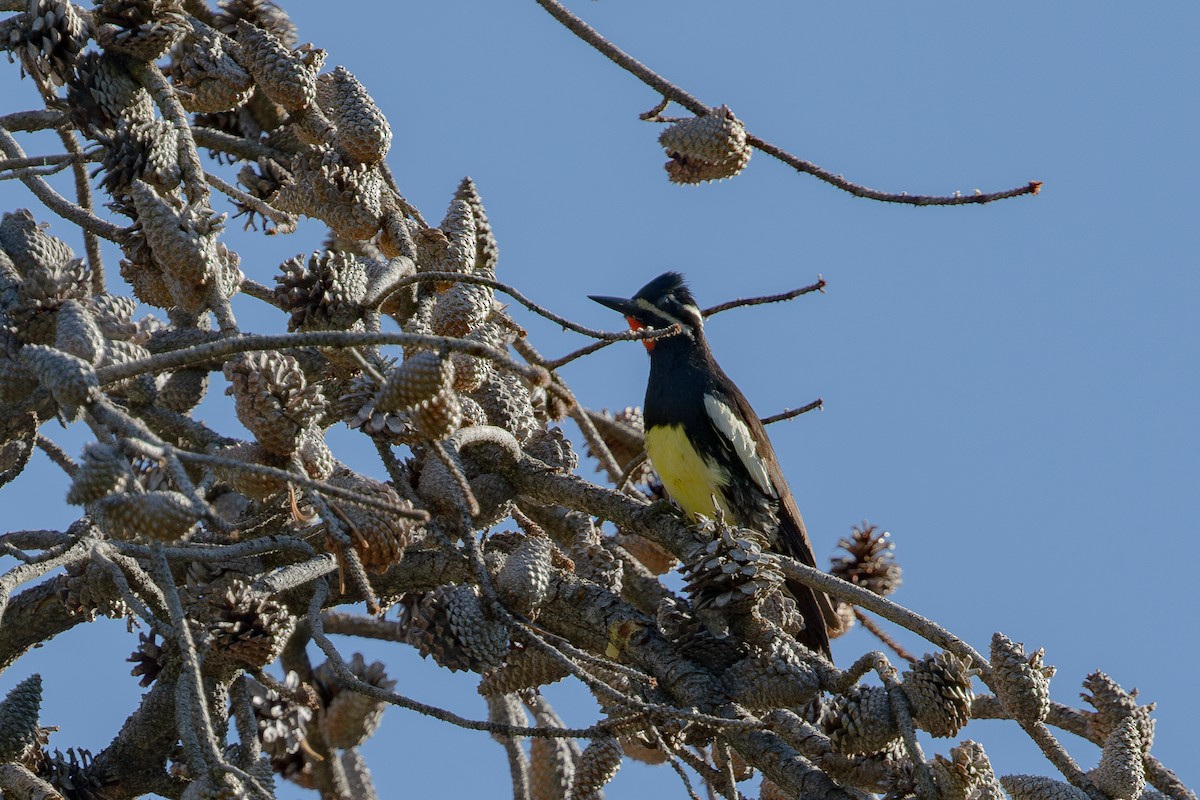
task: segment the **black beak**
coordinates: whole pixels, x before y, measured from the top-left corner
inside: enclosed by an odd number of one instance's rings
[[[589,296],[590,299],[602,305],[618,312],[626,316],[635,316],[639,308],[635,302],[629,299],[616,297],[602,296]]]

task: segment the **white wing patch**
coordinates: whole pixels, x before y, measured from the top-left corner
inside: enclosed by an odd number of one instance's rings
[[[704,401],[706,412],[714,424],[730,443],[741,462],[751,477],[763,492],[769,497],[776,498],[778,494],[771,481],[765,465],[759,455],[757,445],[748,427],[730,406],[712,394],[705,394]]]

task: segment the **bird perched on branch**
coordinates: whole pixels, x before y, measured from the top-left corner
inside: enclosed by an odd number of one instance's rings
[[[671,271],[652,280],[629,299],[591,295],[592,300],[623,314],[632,329],[682,327],[680,334],[642,341],[650,356],[650,371],[644,407],[645,449],[669,496],[693,520],[699,515],[711,518],[719,512],[731,523],[764,532],[774,549],[815,568],[815,556],[802,519],[762,423],[745,397],[714,359],[703,332],[703,317],[682,275]],[[829,658],[829,630],[841,627],[829,597],[795,582],[787,584],[806,623],[797,639],[807,646]]]

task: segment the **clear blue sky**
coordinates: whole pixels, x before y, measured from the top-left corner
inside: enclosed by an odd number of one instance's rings
[[[1076,706],[1082,678],[1099,667],[1158,706],[1155,753],[1193,787],[1200,786],[1193,727],[1200,700],[1180,683],[1179,670],[1199,657],[1197,588],[1189,548],[1200,514],[1198,245],[1195,58],[1200,11],[1194,3],[1119,4],[1014,2],[996,6],[942,2],[888,4],[572,2],[572,7],[617,43],[707,103],[728,103],[753,132],[836,173],[880,189],[936,194],[998,190],[1042,179],[1043,194],[980,207],[915,209],[852,198],[756,153],[743,176],[714,186],[680,187],[666,183],[656,127],[636,119],[657,96],[564,31],[531,1],[367,4],[290,3],[302,40],[314,42],[365,82],[396,133],[390,160],[403,192],[430,217],[439,219],[460,177],[475,177],[500,241],[500,275],[552,309],[590,325],[615,327],[619,321],[584,295],[628,294],[665,268],[686,271],[702,304],[792,288],[826,277],[828,294],[715,317],[707,330],[717,355],[763,416],[822,396],[825,410],[770,429],[821,558],[863,517],[893,532],[906,581],[895,599],[935,619],[983,650],[996,629],[1048,654],[1054,699]],[[77,630],[0,675],[0,692],[36,669],[47,677],[44,723],[62,725],[51,745],[102,748],[139,696],[122,660],[137,643],[118,622]],[[448,796],[505,797],[510,793],[502,750],[490,740],[393,708],[367,751],[383,795],[424,788]],[[640,404],[647,366],[640,346],[612,347],[564,372],[581,400],[598,408]],[[386,660],[401,692],[481,718],[486,712],[470,677],[449,675],[397,645],[364,647],[369,657]],[[6,527],[66,525],[65,480],[40,457],[27,474],[0,493]],[[249,276],[268,283],[283,259],[318,246],[324,231],[310,224],[290,238],[230,237]],[[999,773],[1048,773],[1049,767],[1011,723],[983,722],[962,733],[983,743]],[[669,768],[623,768],[608,797],[684,796]],[[4,112],[34,106],[34,91],[13,66],[0,72]],[[595,714],[580,691],[556,689],[551,695],[571,724],[589,724]],[[554,356],[583,342],[529,318],[532,341]],[[835,658],[845,665],[877,643],[858,632],[834,644]],[[0,210],[35,205],[22,186],[0,182]],[[237,307],[247,329],[279,328],[248,300]],[[236,432],[236,422],[219,401],[206,406],[209,423]],[[1095,765],[1097,749],[1064,734],[1085,769]],[[50,425],[45,431],[77,452],[81,437]],[[368,466],[362,449],[342,456]],[[927,756],[950,746],[926,741]]]

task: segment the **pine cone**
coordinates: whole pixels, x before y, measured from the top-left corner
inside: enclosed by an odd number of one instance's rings
[[[578,458],[571,446],[570,441],[559,426],[537,429],[525,442],[522,449],[525,453],[563,474],[571,474],[578,465]]]
[[[287,778],[296,780],[306,767],[302,751],[313,712],[311,708],[296,701],[302,687],[295,672],[289,672],[281,688],[287,692],[286,696],[255,681],[246,681],[257,722],[259,736],[264,752],[270,757],[275,770]]]
[[[141,180],[161,190],[168,191],[178,186],[181,178],[179,163],[177,133],[171,125],[161,119],[129,120],[117,119],[113,133],[96,133],[96,137],[105,147],[102,165],[102,186],[112,195],[130,194],[134,180]]]
[[[438,664],[452,671],[465,670],[484,672],[500,665],[508,652],[508,633],[504,625],[487,617],[479,600],[477,589],[469,585],[446,585],[438,588],[426,595],[413,615],[409,632],[409,643],[415,646],[423,657],[431,655]]]
[[[62,86],[69,77],[82,49],[86,45],[89,35],[88,25],[69,0],[35,0],[27,5],[26,29],[12,28],[8,48],[17,53],[25,70],[48,79],[55,86]]]
[[[122,56],[90,52],[78,59],[75,71],[67,80],[67,110],[73,123],[83,132],[89,135],[114,131],[119,120],[150,120],[154,118],[154,105],[149,93],[129,75]]]
[[[16,685],[0,702],[0,763],[18,762],[23,760],[26,750],[37,744],[39,735],[38,719],[42,693],[42,682],[40,674],[33,674]]]
[[[179,492],[169,491],[155,491],[141,494],[111,494],[98,501],[94,508],[94,517],[98,525],[107,533],[115,538],[130,539],[143,535],[164,542],[178,541],[187,537],[199,520],[189,500]]]
[[[72,300],[86,302],[91,293],[91,275],[88,267],[63,241],[45,233],[46,225],[37,223],[27,210],[22,209],[12,213],[5,213],[0,221],[0,252],[5,254],[3,274],[7,283],[5,311],[20,341],[35,344],[52,344],[56,341],[58,308]]]
[[[480,694],[486,696],[503,694],[536,688],[558,682],[571,674],[561,661],[554,659],[539,648],[532,647],[511,650],[500,667],[486,673],[479,683],[478,690]]]
[[[331,748],[346,749],[362,745],[379,727],[386,703],[345,687],[327,660],[313,671],[314,686],[323,708],[321,723],[326,744]],[[355,653],[346,665],[357,678],[370,685],[389,692],[396,685],[396,681],[387,677],[384,663],[376,661],[367,665],[361,653]]]
[[[902,688],[911,705],[914,724],[937,737],[952,737],[970,720],[970,712],[973,696],[970,671],[966,662],[951,653],[941,652],[926,655],[903,674]]]
[[[240,20],[236,24],[236,38],[240,48],[240,62],[253,77],[255,84],[270,100],[291,111],[301,110],[315,100],[317,74],[325,61],[325,52],[307,45],[292,51],[270,32]]]
[[[877,527],[864,521],[861,527],[853,527],[851,538],[839,540],[838,545],[850,555],[834,559],[830,572],[837,577],[863,587],[880,596],[892,594],[900,585],[902,570],[894,561],[894,543],[889,540],[890,534],[885,531],[877,533]]]
[[[619,743],[613,736],[593,739],[576,762],[575,779],[570,796],[572,800],[599,800],[603,797],[602,789],[617,774],[624,754]]]
[[[414,540],[417,530],[416,523],[410,519],[392,515],[380,510],[356,505],[349,502],[329,499],[349,529],[353,547],[367,570],[374,573],[382,573],[401,560],[405,548]],[[329,479],[330,485],[351,490],[365,497],[381,500],[410,509],[412,504],[400,498],[391,487],[344,469]]]
[[[1052,667],[1043,665],[1044,650],[1040,649],[1027,656],[1023,644],[1014,642],[998,631],[992,638],[990,658],[995,677],[996,694],[1012,718],[1024,722],[1043,721],[1049,712],[1049,680],[1056,670]]]
[[[76,505],[85,505],[96,501],[111,493],[125,491],[133,478],[128,460],[115,446],[106,443],[92,442],[85,446],[79,470],[72,479],[72,484],[67,495],[67,502]]]
[[[813,700],[821,690],[820,680],[812,665],[798,659],[790,647],[773,645],[769,651],[754,653],[733,665],[722,674],[722,680],[734,701],[754,711],[762,711],[801,706]]]
[[[290,169],[294,179],[280,187],[273,204],[280,210],[322,219],[338,237],[350,240],[366,240],[373,237],[382,224],[384,182],[377,168],[354,163],[347,163],[332,149],[322,148],[296,155]]]
[[[471,206],[465,201],[456,198],[452,202],[439,228],[428,228],[417,231],[413,241],[416,247],[419,272],[446,272],[464,274],[473,274],[477,257],[476,228]],[[433,283],[433,288],[439,292],[445,291],[455,285],[453,281],[441,281]]]
[[[158,402],[163,407],[181,414],[186,414],[196,407],[204,398],[209,382],[209,371],[204,369],[191,369],[185,368],[175,370],[168,375],[158,392]]]
[[[950,760],[937,755],[931,764],[935,783],[939,790],[940,796],[946,800],[1006,800],[1003,788],[994,773],[989,760],[981,745],[971,740],[966,740],[960,745],[950,749]]]
[[[296,451],[301,432],[312,422],[318,419],[325,410],[325,400],[318,386],[308,384],[296,358],[275,351],[244,353],[226,364],[224,372],[231,384],[226,393],[234,396],[237,417],[269,452],[285,457]]]
[[[111,340],[128,340],[137,333],[137,327],[132,321],[132,316],[136,309],[137,303],[131,298],[106,294],[91,297],[89,303],[96,323],[105,338]]]
[[[132,616],[132,611],[128,608],[105,568],[90,558],[68,564],[62,577],[57,597],[70,615],[82,614],[91,620],[97,613],[115,620]]]
[[[710,109],[705,115],[672,124],[660,134],[659,139],[670,159],[665,166],[670,182],[693,184],[731,177],[739,173],[749,161],[752,151],[746,140],[746,129],[726,105]]]
[[[237,292],[242,278],[236,254],[224,248],[216,239],[224,223],[224,216],[201,204],[185,204],[178,197],[161,195],[145,181],[134,179],[129,186],[141,235],[153,258],[137,262],[140,267],[158,272],[175,304],[187,311],[196,313],[208,307],[210,292],[227,299]]]
[[[763,534],[749,529],[731,528],[711,520],[706,520],[697,528],[701,533],[712,537],[703,554],[693,562],[682,567],[687,580],[685,590],[697,609],[747,609],[757,603],[766,593],[782,585],[784,576],[776,557],[767,550],[768,544]]]
[[[357,429],[368,435],[391,443],[410,444],[418,442],[420,438],[409,415],[398,411],[384,412],[377,409],[375,399],[379,388],[372,378],[363,372],[349,381],[337,402],[336,406],[343,421],[352,429]],[[394,368],[394,359],[386,359],[383,363],[375,365],[382,373],[390,373]]]
[[[0,245],[23,281],[46,281],[53,273],[74,260],[74,253],[64,241],[45,233],[48,223],[38,224],[28,209],[18,209],[17,211],[5,213],[0,218]]]
[[[170,73],[181,103],[189,112],[214,113],[233,109],[247,102],[253,88],[253,81],[249,73],[234,60],[238,45],[227,36],[207,26],[198,26],[189,30],[170,66]]]
[[[105,351],[106,345],[104,336],[87,305],[79,300],[69,299],[60,306],[55,317],[56,331],[54,344],[55,348],[75,356],[94,366],[99,363]]]
[[[830,738],[835,752],[851,754],[876,752],[882,750],[898,739],[900,733],[894,717],[887,689],[881,687],[857,686],[836,697],[825,708],[821,718],[821,727]]]
[[[295,628],[296,619],[287,608],[272,598],[255,591],[244,581],[237,579],[232,581],[223,594],[206,598],[208,608],[201,613],[212,639],[215,654],[219,654],[231,664],[248,666],[254,668],[265,666],[277,658]]]
[[[79,800],[102,800],[111,796],[108,792],[109,786],[117,781],[104,769],[99,769],[94,763],[90,752],[83,749],[68,748],[66,755],[57,750],[39,773],[65,797],[79,798]]]
[[[464,177],[454,195],[455,199],[465,201],[471,210],[476,234],[476,255],[473,273],[485,277],[494,277],[499,254],[498,245],[476,186],[470,177]]]
[[[1156,704],[1139,705],[1137,701],[1137,689],[1127,692],[1105,673],[1097,671],[1087,677],[1082,686],[1092,694],[1080,693],[1083,700],[1097,710],[1091,721],[1091,738],[1095,741],[1105,741],[1127,717],[1133,715],[1137,719],[1144,752],[1148,752],[1154,740],[1154,722],[1150,715]]]
[[[483,409],[490,424],[503,428],[513,434],[519,442],[527,441],[535,431],[544,427],[536,418],[530,400],[530,393],[528,388],[518,376],[504,370],[493,370],[490,378],[476,391],[470,395]]]
[[[1042,776],[1026,775],[1007,775],[998,779],[1004,789],[1008,791],[1014,800],[1086,800],[1090,797],[1086,792],[1068,783]]]
[[[436,335],[452,337],[464,337],[484,324],[492,314],[494,290],[490,286],[461,282],[454,285],[438,297],[431,319],[431,328]]]
[[[148,687],[153,683],[167,664],[167,655],[161,644],[157,642],[153,630],[148,636],[140,632],[138,649],[134,651],[125,661],[135,664],[129,673],[133,676],[139,677],[139,686]]]
[[[286,490],[287,483],[281,478],[244,470],[231,465],[218,464],[213,467],[216,475],[238,493],[252,500],[261,502]],[[223,458],[249,465],[258,465],[284,469],[288,468],[288,459],[271,453],[257,443],[250,442],[237,444],[220,450],[216,454]]]
[[[1138,800],[1146,784],[1144,761],[1144,752],[1137,715],[1129,715],[1109,733],[1104,744],[1099,764],[1090,774],[1091,779],[1107,796],[1121,800]]]
[[[369,165],[381,162],[387,154],[392,138],[392,133],[386,119],[362,84],[344,67],[338,66],[331,72],[318,77],[316,87],[316,100],[323,111],[336,128],[335,141],[338,148],[352,160]]]
[[[529,536],[509,555],[496,575],[495,586],[501,598],[509,608],[532,619],[536,618],[538,610],[548,597],[552,574],[551,559],[553,545],[546,536]]]
[[[189,28],[186,17],[178,0],[100,0],[95,11],[98,43],[107,51],[119,53],[143,61],[155,61],[175,45]]]
[[[451,361],[432,351],[423,350],[414,353],[388,374],[375,400],[375,410],[384,413],[396,411],[411,412],[438,399],[450,390],[453,382],[453,365]]]
[[[294,47],[298,41],[297,28],[288,17],[285,11],[272,0],[219,0],[218,9],[214,15],[213,27],[232,37],[236,33],[238,21],[244,21],[269,33],[285,47]]]
[[[87,405],[100,395],[99,383],[93,365],[74,356],[49,347],[30,344],[21,349],[23,363],[37,379],[40,384],[50,391],[55,401],[64,412],[72,417],[79,406]]]
[[[364,263],[345,251],[312,253],[305,264],[300,254],[281,265],[282,274],[277,276],[274,295],[283,310],[290,314],[288,330],[348,330],[362,318],[368,281]]]

